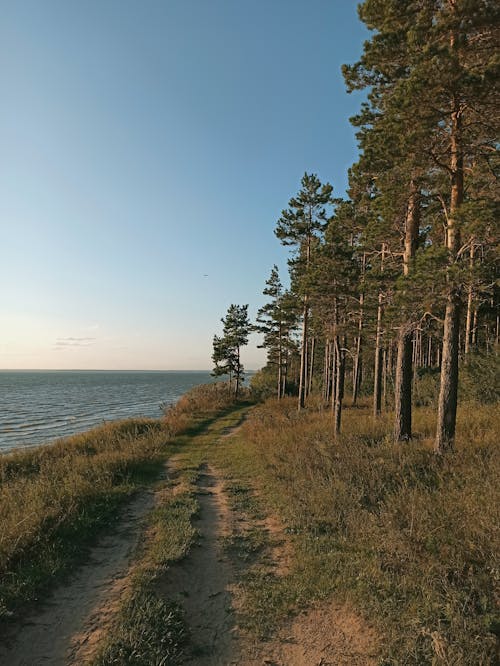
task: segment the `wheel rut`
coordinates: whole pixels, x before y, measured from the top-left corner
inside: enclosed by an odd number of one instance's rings
[[[199,536],[197,542],[183,560],[171,567],[162,585],[162,593],[168,598],[177,602],[183,607],[192,638],[192,645],[190,653],[185,663],[191,666],[218,666],[231,663],[236,649],[236,642],[234,616],[231,609],[232,603],[231,587],[235,574],[231,561],[224,553],[221,547],[221,538],[230,533],[230,513],[224,493],[222,481],[213,468],[205,464],[200,469],[196,494],[199,505],[199,513],[195,524]]]
[[[25,617],[22,623],[6,633],[5,644],[0,646],[0,664],[11,666],[30,666],[46,664],[53,666],[64,666],[83,663],[83,655],[86,651],[85,645],[90,637],[105,630],[115,602],[119,598],[127,584],[127,573],[142,530],[142,518],[153,507],[154,497],[152,492],[143,492],[131,500],[124,509],[117,525],[92,548],[87,562],[81,566],[67,582],[56,589],[41,608]]]

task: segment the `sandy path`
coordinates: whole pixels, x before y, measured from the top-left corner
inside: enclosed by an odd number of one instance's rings
[[[232,512],[228,504],[222,481],[214,468],[204,464],[198,482],[199,519],[195,524],[200,534],[199,541],[186,558],[170,568],[161,589],[166,598],[178,601],[184,608],[186,620],[192,635],[192,653],[185,663],[191,666],[318,666],[373,666],[376,662],[377,637],[371,627],[350,608],[332,602],[315,606],[286,622],[269,640],[260,643],[239,634],[233,605],[238,605],[238,599],[233,598],[236,582],[244,568],[241,562],[233,562],[221,549],[220,538],[251,526],[246,519]],[[278,576],[286,576],[291,566],[291,550],[285,539],[280,521],[272,516],[258,523],[273,536],[274,545],[270,553],[272,561],[266,563],[266,569]]]
[[[98,545],[91,550],[89,561],[78,569],[68,583],[55,590],[46,603],[39,611],[29,616],[6,637],[6,645],[0,646],[0,664],[7,666],[59,666],[82,663],[79,650],[83,649],[88,636],[95,634],[96,623],[101,631],[105,628],[113,609],[112,596],[118,599],[126,584],[126,576],[132,554],[136,547],[141,531],[141,518],[153,507],[154,497],[151,492],[143,492],[135,497],[125,508],[116,528],[100,539]],[[101,607],[109,610],[101,613]]]
[[[230,664],[234,650],[234,618],[231,612],[231,600],[230,585],[234,575],[230,561],[222,552],[219,539],[230,532],[230,514],[223,491],[222,483],[212,468],[204,465],[199,476],[197,496],[200,507],[199,514],[195,526],[199,533],[199,539],[186,558],[172,566],[162,584],[162,591],[165,596],[180,603],[184,609],[188,625],[192,635],[192,652],[186,663],[192,666],[219,666]]]

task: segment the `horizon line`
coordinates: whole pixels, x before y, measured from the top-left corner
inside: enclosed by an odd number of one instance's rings
[[[0,372],[71,372],[201,372],[212,373],[211,369],[133,369],[127,368],[123,369],[101,368],[0,368]],[[250,368],[243,372],[255,372],[260,368]]]

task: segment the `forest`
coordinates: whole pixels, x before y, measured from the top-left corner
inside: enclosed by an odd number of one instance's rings
[[[356,127],[360,158],[348,171],[348,198],[334,198],[334,186],[307,172],[276,224],[275,236],[290,249],[289,280],[282,279],[274,265],[263,291],[269,301],[259,311],[253,328],[239,305],[229,308],[224,337],[214,339],[215,374],[232,373],[240,385],[239,346],[235,331],[260,331],[269,363],[253,381],[253,387],[265,395],[297,395],[299,411],[312,399],[330,406],[334,416],[333,435],[341,432],[344,397],[350,395],[352,406],[370,393],[375,419],[386,409],[394,410],[392,438],[400,443],[412,438],[412,403],[436,405],[435,453],[443,454],[454,449],[458,393],[490,403],[498,398],[498,355],[499,329],[497,253],[498,6],[492,2],[368,0],[359,6],[360,17],[372,33],[359,61],[342,69],[348,91],[365,90],[368,98],[351,122]],[[240,312],[239,328],[233,319]]]

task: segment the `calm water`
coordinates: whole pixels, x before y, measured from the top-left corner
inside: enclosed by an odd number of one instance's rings
[[[140,416],[161,417],[161,404],[174,402],[184,393],[195,385],[214,381],[209,372],[121,372],[87,371],[0,371],[0,451],[18,446],[35,445],[88,429],[104,421]]]

